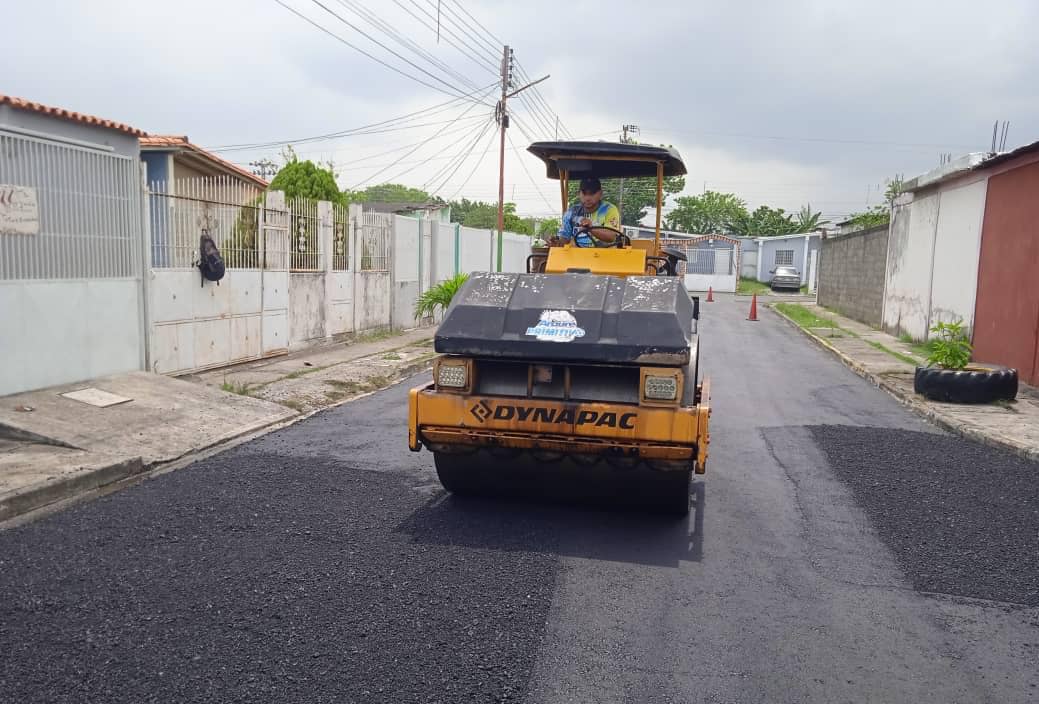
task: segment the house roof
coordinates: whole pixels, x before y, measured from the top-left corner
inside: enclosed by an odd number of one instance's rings
[[[206,150],[190,142],[188,136],[166,135],[147,135],[140,138],[141,152],[153,152],[157,151],[178,153],[206,163],[211,168],[238,176],[264,189],[268,187],[269,183],[261,177]]]
[[[22,98],[0,94],[0,105],[9,105],[14,108],[44,114],[90,125],[115,130],[127,134],[140,137],[147,134],[143,131],[125,124],[86,114],[46,105]]]
[[[1039,151],[1039,140],[1007,152],[996,154],[986,159],[974,167],[975,170],[982,170],[1002,163],[1023,155]]]

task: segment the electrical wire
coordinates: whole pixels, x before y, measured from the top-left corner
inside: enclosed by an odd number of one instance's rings
[[[431,161],[435,160],[439,160],[439,155],[466,140],[476,129],[471,129],[460,138],[451,142],[434,153],[425,159],[413,162],[405,168],[405,170],[386,180],[392,182],[410,172],[415,171]],[[458,156],[457,154],[447,158],[453,158]],[[488,119],[493,116],[487,115]]]
[[[386,167],[378,171],[367,178],[361,181],[349,190],[355,190],[364,183],[373,179],[415,152],[427,143],[440,136],[448,127],[443,127],[437,131],[427,139],[406,153]],[[467,113],[475,107],[478,103],[473,103],[451,121],[448,125],[453,124],[464,117]]]
[[[464,35],[465,39],[459,38],[459,41],[467,41],[474,50],[485,52],[484,56],[494,63],[500,60],[502,45],[494,46],[478,35],[474,36],[471,32],[472,28],[466,23],[456,21],[454,13],[449,6],[441,4],[442,10],[440,27],[445,28],[448,22]],[[426,0],[430,6],[436,9],[437,3],[432,0]],[[413,4],[417,4],[415,0],[411,0]]]
[[[380,64],[409,79],[434,90],[451,96],[460,97],[461,90],[437,78],[437,80],[448,85],[451,90],[446,90],[412,75],[364,50],[323,26],[280,0],[273,0],[277,3],[320,31],[332,37],[338,41]]]
[[[431,191],[431,195],[436,195],[454,175],[465,161],[467,160],[469,155],[483,136],[482,132],[472,143],[469,150],[463,158],[459,160],[457,164],[444,180],[444,182],[437,188]],[[489,121],[485,129],[489,128],[491,125],[495,124],[493,121]]]
[[[494,62],[471,52],[464,46],[457,44],[447,37],[457,38],[454,33],[446,29],[442,34],[444,41],[477,65],[495,75],[499,75],[500,67]],[[418,22],[432,31],[435,27],[416,14],[399,0],[393,0],[396,4]],[[430,20],[435,22],[436,18],[431,15],[421,6],[411,0],[412,4]]]
[[[321,8],[347,26],[406,63],[419,71],[449,88],[459,93],[464,93],[461,89],[438,76],[426,70],[376,39],[366,32],[347,20],[324,4],[321,0],[311,0],[311,2]]]
[[[397,125],[381,130],[375,129],[395,123],[404,124],[420,116],[429,116],[448,111],[449,107],[462,100],[482,91],[481,100],[488,95],[497,84],[490,85],[461,97],[403,115],[378,122],[335,132],[288,140],[277,140],[259,143],[233,144],[214,147],[208,150],[216,152],[266,148],[334,139],[362,134],[377,134],[389,131],[396,131],[441,123],[426,123],[404,127]],[[473,106],[478,104],[489,105],[483,102],[472,102]]]
[[[486,153],[492,150],[486,149],[484,151],[477,160],[472,170],[456,191],[452,193],[448,200],[454,200],[458,195],[467,185],[484,160]],[[491,131],[488,143],[489,145],[493,141],[496,131]]]
[[[390,24],[356,0],[336,0],[342,5],[396,42],[454,79],[475,88],[475,82],[440,60],[416,42],[405,36]]]
[[[523,155],[516,146],[512,140],[510,135],[506,132],[508,140],[513,150],[516,154],[523,169],[531,183],[535,188],[548,208],[552,209],[552,205],[548,199],[544,194],[528,169],[523,159]]]

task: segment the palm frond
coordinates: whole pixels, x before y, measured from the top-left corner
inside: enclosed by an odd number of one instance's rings
[[[437,284],[421,294],[416,301],[414,312],[414,317],[418,319],[435,316],[439,312],[443,312],[447,309],[457,292],[468,279],[468,274],[462,273]]]

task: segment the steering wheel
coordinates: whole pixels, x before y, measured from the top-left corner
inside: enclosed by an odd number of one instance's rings
[[[631,242],[630,238],[622,231],[605,225],[591,225],[593,226],[579,228],[583,232],[588,232],[593,229],[598,230],[608,230],[616,234],[615,240],[609,245],[611,246],[619,248],[630,246]]]

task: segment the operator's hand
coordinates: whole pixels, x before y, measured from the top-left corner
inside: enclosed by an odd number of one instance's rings
[[[581,219],[579,224],[581,228],[587,229],[592,227],[592,222],[590,218],[585,217]]]

